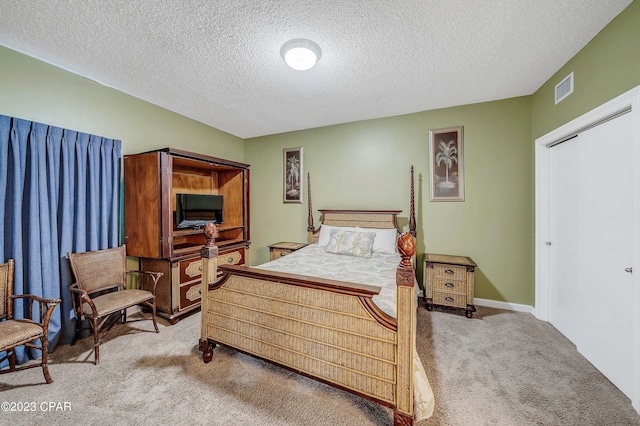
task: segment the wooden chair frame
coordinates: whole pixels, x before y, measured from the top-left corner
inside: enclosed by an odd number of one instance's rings
[[[95,364],[99,364],[99,347],[111,328],[118,320],[122,323],[146,320],[152,320],[156,333],[160,332],[156,320],[156,287],[159,279],[164,273],[156,272],[126,269],[126,245],[119,247],[80,253],[68,253],[69,258],[76,280],[70,287],[73,296],[72,301],[73,307],[76,317],[76,330],[73,345],[82,330],[87,329],[82,327],[83,320],[87,320],[94,337],[94,346]],[[148,308],[151,312],[151,316],[144,318],[127,321],[126,310],[135,306],[142,306]],[[126,278],[127,274],[138,274],[142,276],[141,283],[142,289],[126,289]],[[152,283],[149,287],[143,277],[149,277]]]
[[[14,269],[14,260],[10,259],[5,263],[0,265],[0,282],[2,297],[0,309],[0,352],[6,352],[5,356],[1,358],[0,362],[9,360],[9,367],[0,371],[1,374],[33,368],[42,367],[43,373],[46,383],[53,382],[48,370],[48,327],[51,316],[55,308],[61,301],[60,299],[49,299],[29,294],[13,295]],[[30,363],[20,366],[16,366],[15,347],[24,346],[42,350],[41,362],[36,364]],[[13,307],[15,299],[21,299],[28,303],[27,317],[23,319],[14,319]],[[38,303],[38,310],[39,316],[38,321],[33,319],[33,303]],[[36,340],[40,340],[41,344],[37,345]]]

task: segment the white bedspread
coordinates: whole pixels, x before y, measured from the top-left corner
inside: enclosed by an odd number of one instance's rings
[[[329,253],[325,251],[325,247],[320,247],[316,244],[311,244],[286,256],[256,267],[273,271],[301,274],[321,278],[378,286],[382,287],[380,293],[373,298],[376,305],[389,315],[396,319],[396,301],[397,287],[395,281],[396,269],[401,259],[400,254],[393,254],[373,253],[371,258],[366,258]]]
[[[371,258],[366,258],[329,253],[325,251],[325,247],[320,247],[316,244],[311,244],[288,255],[258,266],[256,268],[274,271],[306,275],[314,277],[344,281],[377,286],[381,288],[380,293],[372,298],[374,303],[390,316],[396,319],[396,297],[397,293],[396,276],[396,269],[401,259],[400,254],[393,254],[373,253]],[[425,372],[424,367],[417,353],[414,348],[414,402],[415,420],[419,421],[432,415],[435,403],[434,396]],[[418,289],[416,285],[416,305]]]

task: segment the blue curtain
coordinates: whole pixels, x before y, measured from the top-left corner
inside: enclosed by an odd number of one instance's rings
[[[33,294],[49,298],[59,298],[63,301],[55,310],[50,322],[49,337],[51,351],[59,343],[69,343],[73,337],[75,324],[69,287],[73,281],[67,253],[117,247],[119,243],[119,206],[121,141],[109,139],[6,116],[0,115],[0,206],[4,219],[0,226],[0,262],[11,258],[15,260],[14,293],[19,294]],[[16,352],[19,362],[24,362],[30,357],[39,358],[39,350],[29,354],[21,346]],[[27,306],[17,302],[14,308],[15,318],[23,318]]]

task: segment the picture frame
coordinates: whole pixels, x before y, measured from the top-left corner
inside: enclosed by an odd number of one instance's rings
[[[285,148],[283,151],[283,164],[284,168],[283,183],[283,203],[303,203],[303,147],[298,147],[296,148]]]
[[[429,130],[430,174],[430,201],[464,201],[463,126],[456,126],[452,127]]]

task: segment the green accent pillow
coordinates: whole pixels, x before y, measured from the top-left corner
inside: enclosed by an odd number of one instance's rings
[[[375,237],[375,232],[368,232],[350,231],[339,229],[331,229],[330,238],[325,250],[326,252],[344,255],[369,258],[371,257],[372,250]]]

